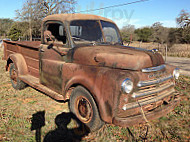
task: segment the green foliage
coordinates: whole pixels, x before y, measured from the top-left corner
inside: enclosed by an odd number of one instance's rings
[[[11,19],[0,19],[0,36],[6,36],[8,32],[14,21]]]
[[[162,44],[167,44],[169,48],[173,46],[174,44],[185,43],[189,44],[190,42],[190,14],[188,11],[182,10],[179,15],[176,19],[177,25],[178,23],[179,28],[171,28],[165,27],[159,22],[154,23],[149,29],[149,27],[139,28],[135,30],[134,25],[127,25],[122,28],[121,31],[122,38],[124,42],[128,42],[132,40],[130,39],[146,42],[152,41],[150,42],[156,42]]]
[[[19,40],[19,38],[22,39],[28,39],[29,35],[29,34],[28,30],[29,26],[28,22],[15,22],[10,29],[8,33],[9,37],[10,38],[12,38],[10,39],[17,41],[15,40]]]
[[[169,48],[171,47],[176,43],[180,43],[181,33],[178,28],[170,28],[169,30],[167,44]]]
[[[137,34],[139,42],[140,41],[146,42],[150,41],[150,40],[152,33],[152,29],[148,27],[146,27],[139,29],[135,30],[136,35]]]
[[[127,25],[125,26],[120,30],[123,42],[130,42],[136,40],[136,34],[134,33],[135,29],[135,26],[133,25]]]
[[[19,40],[19,39],[21,36],[21,30],[17,24],[18,23],[14,23],[10,29],[8,35],[11,40],[15,41]]]
[[[126,32],[121,31],[121,34],[123,42],[130,42],[130,34],[129,34]]]

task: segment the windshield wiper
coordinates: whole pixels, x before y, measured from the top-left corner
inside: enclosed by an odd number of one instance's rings
[[[86,41],[91,42],[82,38],[77,37],[73,37],[71,38],[76,39],[82,41]]]
[[[119,42],[97,42],[98,44],[107,45],[123,45]]]
[[[115,42],[115,43],[112,44],[114,45],[121,45],[123,44],[119,42]]]

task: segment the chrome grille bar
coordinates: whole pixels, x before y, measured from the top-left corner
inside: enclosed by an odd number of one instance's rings
[[[162,95],[157,96],[146,101],[143,101],[139,100],[138,102],[130,103],[124,105],[123,110],[126,110],[136,108],[142,106],[144,106],[148,104],[154,103],[165,98],[166,97],[167,97],[176,91],[173,89],[172,89],[168,91],[167,92],[162,94]]]
[[[149,72],[153,72],[161,70],[165,68],[166,67],[165,63],[164,65],[162,65],[154,67],[142,69],[142,72],[147,72],[145,73]]]
[[[169,83],[171,84],[165,85],[156,89],[154,89],[150,91],[142,92],[137,92],[136,94],[136,92],[131,95],[133,96],[131,97],[136,98],[144,96],[147,96],[153,94],[159,93],[175,85],[174,84],[173,82]]]
[[[140,81],[137,85],[138,87],[142,87],[156,84],[161,83],[168,80],[173,78],[173,76],[171,75],[166,77],[165,77],[154,80],[144,81]]]

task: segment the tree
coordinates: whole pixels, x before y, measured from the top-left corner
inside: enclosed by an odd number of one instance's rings
[[[47,16],[52,14],[65,13],[72,12],[74,9],[74,5],[75,1],[73,0],[27,0],[23,5],[22,9],[18,10],[16,10],[17,17],[16,18],[17,20],[25,22],[28,22],[29,28],[28,28],[30,39],[31,41],[33,36],[40,36],[40,32],[41,24],[42,19]]]
[[[10,39],[14,41],[20,40],[19,39],[21,36],[21,31],[18,25],[19,24],[15,22],[11,27],[9,33],[8,34]]]
[[[167,43],[168,38],[169,30],[168,28],[162,26],[162,23],[158,22],[157,22],[153,24],[151,28],[152,28],[152,33],[153,31],[152,37],[152,41],[162,44],[165,43]]]
[[[39,18],[39,12],[37,8],[36,3],[32,3],[34,2],[31,0],[27,1],[23,4],[23,6],[21,10],[16,10],[16,19],[23,22],[28,23],[28,28],[27,32],[29,37],[30,37],[30,41],[32,41],[33,33],[37,32],[38,31],[40,31],[41,23],[41,18]],[[33,30],[38,30],[36,31],[35,31]]]
[[[182,10],[181,11],[179,15],[176,19],[177,22],[180,27],[185,28],[190,26],[190,13],[186,12],[188,11]]]
[[[146,27],[139,29],[135,30],[136,35],[137,34],[139,42],[140,41],[146,42],[150,41],[150,38],[152,34],[152,32],[151,28],[147,27]]]
[[[181,32],[179,28],[170,28],[169,31],[167,40],[167,44],[169,48],[173,46],[173,45],[177,43],[181,43]]]
[[[9,33],[8,32],[14,21],[11,19],[0,19],[0,36],[4,36],[7,37],[5,36]]]
[[[131,41],[136,39],[136,36],[134,32],[135,32],[135,26],[133,25],[127,24],[129,25],[124,26],[121,30],[121,35],[124,42],[131,42]]]
[[[190,13],[186,12],[188,11],[182,10],[179,15],[176,19],[176,21],[180,28],[179,29],[181,33],[181,42],[184,43],[190,43]]]
[[[77,2],[74,0],[37,0],[37,7],[39,8],[40,12],[42,12],[44,16],[45,16],[53,14],[65,13],[74,12],[74,4]]]

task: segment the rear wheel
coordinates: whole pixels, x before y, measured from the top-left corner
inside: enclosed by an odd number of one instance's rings
[[[97,129],[101,128],[104,123],[101,119],[99,115],[99,113],[95,102],[93,98],[89,92],[84,88],[82,86],[78,86],[72,91],[70,99],[70,108],[71,112],[75,114],[78,119],[89,128],[89,130],[93,132],[94,131],[99,130]]]
[[[15,67],[14,63],[11,63],[10,68],[10,75],[11,83],[14,89],[19,90],[24,89],[26,86],[26,84],[18,78],[18,71]]]

